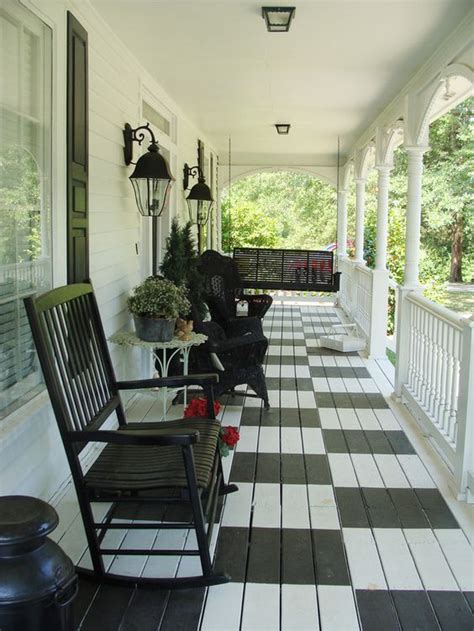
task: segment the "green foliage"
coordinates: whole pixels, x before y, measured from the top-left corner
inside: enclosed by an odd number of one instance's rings
[[[425,288],[424,293],[429,299],[446,304],[445,282],[471,281],[474,277],[474,206],[473,199],[474,155],[474,128],[472,124],[472,112],[474,99],[470,98],[430,125],[430,151],[425,154],[422,199],[421,247],[420,256],[420,282]],[[388,248],[388,267],[397,284],[402,282],[405,258],[407,159],[406,153],[401,146],[395,153],[394,166],[390,181]],[[375,173],[371,172],[367,183],[365,236],[364,241],[365,255],[369,265],[373,266],[375,250],[377,190]],[[394,295],[389,295],[389,331],[393,331],[394,307]]]
[[[170,233],[166,240],[166,248],[160,270],[164,277],[178,285],[183,285],[186,281],[187,276],[186,267],[186,261],[184,253],[184,245],[182,235],[182,231],[179,225],[177,218],[174,218],[171,225]]]
[[[472,124],[474,99],[472,96],[430,125],[430,150],[425,157],[425,171],[423,187],[422,242],[426,255],[422,264],[422,274],[427,280],[459,282],[463,280],[471,282],[474,277],[474,199],[473,195],[474,175],[474,127]]]
[[[203,298],[204,288],[204,281],[197,268],[198,260],[195,242],[192,233],[192,225],[189,221],[185,226],[180,227],[177,218],[174,218],[171,226],[171,230],[166,242],[166,248],[160,270],[164,277],[170,280],[179,286],[184,285],[187,289],[190,302],[201,318],[205,315],[207,309]],[[181,315],[188,317],[190,315],[189,310]]]
[[[263,172],[233,183],[230,191],[224,192],[222,203],[222,224],[223,246],[226,251],[231,251],[234,246],[274,247],[312,249],[322,248],[335,241],[337,218],[335,189],[329,185],[308,174],[288,172]]]
[[[253,202],[237,202],[229,211],[229,205],[224,201],[222,205],[222,241],[224,251],[231,252],[234,247],[276,247],[278,243],[278,231],[276,219],[270,217]]]
[[[130,312],[135,315],[155,318],[174,319],[181,315],[189,313],[190,304],[187,298],[187,290],[185,286],[177,286],[170,280],[154,276],[150,276],[133,290],[133,294],[127,299],[127,305]]]
[[[41,254],[41,189],[40,178],[36,162],[30,153],[18,147],[9,147],[0,153],[0,265],[6,265],[25,262],[37,259]]]

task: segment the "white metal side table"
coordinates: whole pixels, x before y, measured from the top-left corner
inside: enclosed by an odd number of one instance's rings
[[[207,335],[190,332],[190,339],[184,341],[175,336],[170,342],[151,342],[140,339],[135,332],[127,331],[119,331],[108,338],[110,342],[122,346],[139,347],[147,349],[158,364],[161,377],[167,377],[171,361],[177,354],[181,354],[183,365],[183,375],[188,375],[189,359],[189,354],[192,347],[205,343],[207,339]],[[167,394],[167,388],[164,388],[165,394],[163,401],[163,420],[166,420]],[[185,386],[184,391],[184,404],[186,407],[187,401],[187,390]]]

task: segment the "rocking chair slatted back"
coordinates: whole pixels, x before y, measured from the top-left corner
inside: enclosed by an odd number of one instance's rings
[[[124,416],[115,382],[115,378],[96,302],[91,284],[83,283],[54,289],[38,298],[28,297],[25,303],[45,380],[63,437],[69,432],[87,429],[97,430],[113,411],[117,412],[119,423],[124,424]]]

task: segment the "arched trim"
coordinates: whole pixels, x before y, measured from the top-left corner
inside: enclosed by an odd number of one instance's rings
[[[370,143],[360,150],[357,153],[354,160],[354,179],[366,179],[370,170],[375,164],[375,144],[372,140]]]
[[[317,167],[313,170],[309,167],[292,167],[273,166],[269,167],[254,167],[231,177],[230,184],[233,184],[250,176],[255,175],[260,173],[283,172],[301,173],[310,176],[334,187],[336,186],[332,178],[325,174],[317,172]],[[228,178],[221,182],[221,187],[220,196],[222,196],[222,192],[229,187],[229,181]],[[220,168],[225,171],[227,165],[220,165]]]
[[[428,132],[430,123],[432,122],[436,111],[436,107],[439,103],[439,98],[446,89],[446,80],[455,77],[459,77],[465,80],[466,84],[466,93],[474,83],[474,73],[469,67],[463,64],[455,63],[447,66],[440,72],[435,81],[435,86],[426,99],[424,109],[416,136],[416,142],[413,144],[428,145]],[[459,102],[465,99],[466,95],[464,93],[460,99],[453,99],[453,103],[449,110]]]
[[[393,167],[393,157],[395,149],[403,143],[404,129],[404,123],[402,119],[398,119],[393,125],[377,130],[376,149],[376,159],[375,163],[376,167],[383,166]]]
[[[348,190],[350,185],[350,181],[354,174],[354,163],[351,159],[351,161],[347,163],[344,167],[342,171],[342,175],[340,185],[340,190]]]

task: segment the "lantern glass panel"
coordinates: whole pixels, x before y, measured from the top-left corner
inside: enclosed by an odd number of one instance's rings
[[[160,216],[167,202],[171,185],[171,181],[166,179],[146,178],[130,178],[134,190],[136,202],[140,213],[144,216]]]
[[[211,201],[204,200],[186,199],[190,218],[191,222],[200,225],[205,225],[208,221],[210,210],[212,206],[213,202]]]

